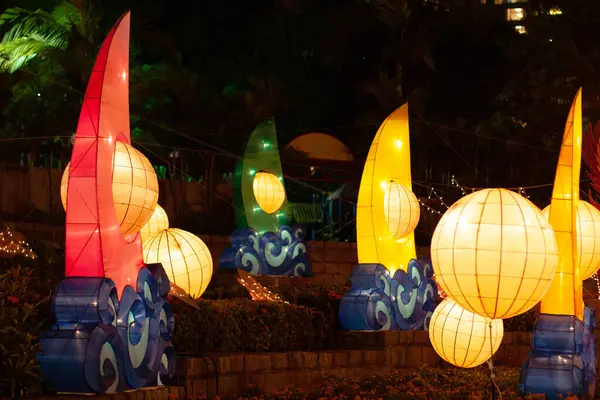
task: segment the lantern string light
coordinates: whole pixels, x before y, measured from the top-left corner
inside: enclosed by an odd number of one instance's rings
[[[530,196],[528,195],[523,187],[519,187],[518,189],[518,193],[527,198],[528,199],[530,199]]]
[[[418,199],[417,199],[421,206],[425,207],[426,209],[432,213],[435,213],[439,215],[443,215],[443,213],[439,211],[434,209],[428,205],[423,202],[419,197]]]
[[[463,196],[467,195],[466,194],[465,190],[463,188],[458,182],[455,178],[454,174],[451,179],[452,186],[453,185],[459,188]]]
[[[597,288],[597,295],[599,301],[600,299],[600,279],[599,274],[600,272],[597,272],[597,273],[593,275],[593,279],[595,280]]]
[[[4,231],[0,232],[0,256],[2,257],[11,258],[15,256],[22,256],[26,258],[36,259],[37,257],[36,253],[29,248],[29,244],[25,240],[20,238],[21,235],[16,232],[14,234],[8,226],[6,226]]]
[[[240,276],[237,279],[239,283],[247,289],[252,299],[256,301],[267,301],[282,302],[289,305],[289,302],[285,301],[277,294],[272,292],[268,289],[256,281],[251,275],[244,271],[238,270]]]

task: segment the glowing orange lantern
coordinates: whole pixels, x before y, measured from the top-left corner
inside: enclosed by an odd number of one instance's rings
[[[213,269],[213,261],[209,250],[202,240],[190,233],[176,228],[171,228],[161,232],[145,241],[143,249],[144,262],[148,264],[161,263],[170,280],[193,297],[200,297],[207,287],[212,277]]]
[[[113,200],[115,204],[115,210],[122,234],[126,236],[137,233],[148,221],[151,217],[157,204],[158,198],[158,181],[154,170],[148,159],[140,152],[128,144],[117,141],[113,161],[113,177],[112,181]],[[61,185],[61,198],[63,206],[66,210],[66,198],[69,175],[69,163],[63,174]]]
[[[456,366],[464,368],[472,368],[480,365],[492,357],[501,344],[503,336],[503,321],[499,319],[491,320],[470,312],[462,308],[450,298],[446,298],[438,305],[433,313],[429,327],[429,337],[435,351],[446,361]]]
[[[554,276],[558,261],[558,252],[554,231],[539,209],[523,196],[505,189],[484,189],[463,197],[446,211],[436,228],[431,243],[432,262],[436,269],[436,281],[447,295],[468,311],[493,319],[507,318],[526,312],[539,302],[549,288]]]
[[[286,196],[284,186],[278,177],[271,173],[262,171],[255,174],[253,181],[253,193],[258,204],[263,211],[269,214],[273,214],[281,208],[285,200]]]

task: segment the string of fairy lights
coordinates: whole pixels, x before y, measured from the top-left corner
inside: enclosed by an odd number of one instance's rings
[[[28,243],[16,231],[13,235],[13,231],[9,227],[5,227],[4,231],[0,232],[0,257],[9,258],[16,256],[22,256],[26,258],[35,259],[37,258],[36,253],[31,250]]]

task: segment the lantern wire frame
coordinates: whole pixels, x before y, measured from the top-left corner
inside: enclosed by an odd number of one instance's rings
[[[384,212],[390,231],[396,239],[401,239],[413,232],[418,224],[420,216],[420,205],[418,200],[414,193],[407,187],[392,181],[387,186],[384,201]]]
[[[503,338],[503,322],[500,318],[492,320],[467,311],[450,298],[445,298],[436,308],[432,316],[429,328],[429,335],[431,343],[438,355],[446,361],[461,368],[472,368],[483,364],[493,356],[500,346]]]
[[[155,235],[165,230],[169,229],[169,220],[167,215],[164,209],[158,204],[157,204],[151,217],[148,221],[140,230],[140,235],[143,243]]]
[[[208,248],[201,239],[189,232],[175,228],[170,228],[159,233],[146,241],[143,246],[144,261],[148,264],[161,263],[169,278],[174,284],[183,289],[194,298],[200,297],[207,288],[213,273],[213,260]]]
[[[579,261],[580,275],[582,281],[592,277],[598,270],[600,266],[600,229],[600,211],[590,203],[580,199],[577,206],[577,237],[578,251],[580,256]],[[550,211],[550,204],[543,211],[544,217],[549,221]]]
[[[528,311],[545,295],[554,278],[558,257],[557,247],[553,229],[537,207],[520,195],[505,189],[484,189],[461,198],[443,216],[437,226],[432,239],[431,250],[432,261],[436,268],[436,280],[447,295],[468,311],[493,319],[508,318]]]

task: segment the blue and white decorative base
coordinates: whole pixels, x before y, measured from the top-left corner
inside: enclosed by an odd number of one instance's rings
[[[114,281],[104,278],[68,277],[61,282],[52,299],[51,305],[56,321],[53,329],[41,338],[42,351],[37,357],[44,376],[57,392],[92,393],[110,393],[150,386],[168,384],[175,373],[174,351],[171,341],[174,325],[174,315],[165,298],[170,289],[169,281],[160,263],[139,270],[135,289],[126,285],[119,302]]]
[[[436,307],[437,286],[433,278],[433,270],[430,264],[423,261],[413,260],[409,262],[407,271],[397,270],[392,278],[388,269],[380,264],[360,264],[356,266],[351,275],[351,291],[342,297],[339,310],[339,320],[342,327],[347,330],[373,331],[388,330],[428,330],[429,322]]]
[[[286,226],[280,226],[277,233],[267,232],[261,235],[255,230],[251,228],[239,229],[233,232],[231,236],[231,247],[226,249],[222,254],[220,260],[220,268],[234,268],[241,269],[253,275],[271,275],[308,276],[311,272],[311,265],[307,253],[307,248],[305,240],[305,230],[299,226],[292,227]]]
[[[595,312],[586,307],[583,323],[573,316],[541,314],[534,329],[532,338],[533,348],[522,366],[520,380],[520,391],[524,394],[543,394],[550,399],[573,395],[586,399],[593,399],[595,395],[596,373],[596,340],[593,332],[595,327]]]

